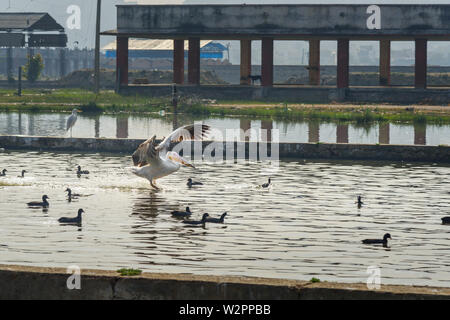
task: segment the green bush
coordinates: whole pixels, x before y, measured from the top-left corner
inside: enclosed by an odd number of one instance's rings
[[[28,55],[28,57],[27,64],[22,68],[24,76],[28,81],[33,83],[34,82],[39,78],[44,67],[43,59],[41,55],[37,54],[33,56]]]

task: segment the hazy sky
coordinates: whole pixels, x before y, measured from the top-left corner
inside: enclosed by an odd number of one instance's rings
[[[93,47],[94,43],[96,0],[0,0],[0,12],[49,12],[57,21],[65,27],[69,38],[69,47],[73,46],[75,42],[78,42],[80,47]],[[150,0],[102,0],[102,23],[101,27],[102,31],[116,28],[116,4],[179,4],[183,3],[190,4],[238,4],[242,3],[251,4],[303,4],[308,3],[319,4],[327,4],[337,3],[346,4],[449,4],[450,0],[355,0],[250,0]],[[78,5],[81,10],[81,29],[68,30],[66,22],[70,15],[67,11],[70,5]],[[113,40],[113,37],[102,37],[102,46]]]

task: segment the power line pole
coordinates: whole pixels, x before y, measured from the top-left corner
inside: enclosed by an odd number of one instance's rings
[[[97,10],[96,27],[95,48],[95,76],[94,74],[95,80],[95,93],[99,93],[100,87],[100,31],[101,9],[101,0],[97,0]]]

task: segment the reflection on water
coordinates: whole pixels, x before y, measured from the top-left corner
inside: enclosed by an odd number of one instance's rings
[[[258,139],[270,141],[277,141],[275,134],[279,134],[279,142],[322,142],[337,143],[397,144],[438,145],[445,144],[450,145],[450,125],[441,126],[420,124],[406,125],[383,123],[363,126],[354,124],[340,124],[321,122],[293,122],[262,120],[254,120],[247,118],[219,118],[215,117],[203,118],[194,118],[184,115],[170,115],[163,117],[152,115],[116,115],[98,115],[92,116],[80,115],[77,123],[73,130],[74,137],[80,137],[133,138],[144,139],[152,136],[156,133],[160,137],[166,136],[175,129],[183,125],[190,124],[194,121],[202,121],[219,130],[220,136],[212,137],[217,140],[226,139],[225,130],[230,129],[254,130],[248,135],[241,134],[240,140],[251,141]],[[65,125],[68,114],[40,114],[0,113],[0,134],[38,135],[49,136],[66,136]]]
[[[348,125],[344,125],[338,124],[336,130],[336,135],[337,137],[336,142],[339,143],[348,143],[349,141],[349,127]]]
[[[322,280],[348,282],[365,282],[367,266],[380,266],[382,283],[450,286],[450,228],[441,224],[440,218],[450,214],[449,191],[450,167],[445,165],[374,162],[335,161],[331,162],[298,160],[280,163],[279,171],[272,172],[273,187],[269,190],[256,187],[267,181],[268,164],[259,162],[228,162],[221,164],[196,163],[197,170],[185,169],[158,182],[165,188],[160,192],[151,191],[147,181],[134,176],[129,171],[131,157],[99,154],[90,155],[29,152],[0,153],[0,165],[9,169],[9,175],[0,179],[0,263],[65,267],[75,264],[83,268],[99,268],[115,270],[126,266],[153,272],[174,272],[221,275],[258,276],[308,280],[315,276]],[[188,228],[170,214],[171,210],[183,209],[187,206],[194,212],[192,219],[199,219],[205,211],[215,218],[227,210],[225,224],[207,224],[205,228]],[[393,239],[390,250],[375,246],[361,245],[361,239],[378,238],[387,232],[391,233]],[[56,220],[63,216],[75,216],[79,208],[86,210],[81,227],[61,225]],[[50,209],[46,212],[28,209],[24,203],[41,199],[43,191],[50,196]],[[64,191],[69,186],[75,194],[91,195],[68,203]],[[204,186],[189,189],[185,184],[188,177],[204,182]],[[78,164],[90,171],[89,177],[78,178],[75,173]],[[23,179],[15,178],[24,167],[30,173]],[[360,193],[363,197],[364,204],[359,210],[355,200]]]
[[[389,123],[383,123],[379,125],[379,143],[382,144],[390,144],[390,127]]]

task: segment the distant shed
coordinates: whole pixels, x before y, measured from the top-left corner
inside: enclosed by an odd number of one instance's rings
[[[8,79],[12,79],[14,61],[12,48],[19,48],[26,47],[30,48],[32,54],[32,48],[66,48],[68,39],[63,26],[47,13],[0,13],[0,47],[6,48],[6,71]],[[64,75],[65,71],[65,51],[60,49],[60,54],[61,74]]]
[[[66,47],[67,41],[67,36],[64,32],[64,27],[58,23],[47,13],[0,13],[0,47],[23,47],[27,45],[29,47]],[[26,34],[28,35],[28,39],[26,39]]]

